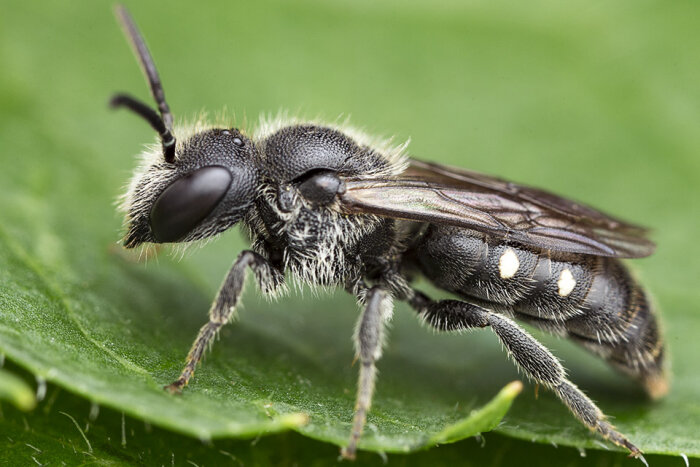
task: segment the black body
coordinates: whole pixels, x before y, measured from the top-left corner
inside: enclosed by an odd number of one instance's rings
[[[297,160],[283,152],[276,155],[265,154],[266,162],[274,164],[276,173],[283,173],[286,177],[268,180],[271,193],[293,189],[299,199],[299,214],[292,223],[276,215],[282,203],[269,197],[260,197],[248,223],[253,229],[254,249],[267,257],[283,257],[280,268],[296,270],[300,277],[321,285],[343,285],[365,281],[384,282],[397,298],[411,299],[412,294],[404,290],[416,273],[422,274],[437,286],[461,297],[466,301],[512,316],[551,333],[571,338],[639,380],[651,395],[665,389],[658,386],[663,372],[664,350],[657,322],[645,293],[618,258],[538,249],[471,230],[446,224],[421,222],[362,215],[338,216],[318,205],[316,192],[306,193],[305,187],[319,180],[329,189],[329,199],[337,195],[342,188],[340,181],[329,185],[326,181],[333,173],[344,179],[371,178],[371,172],[387,169],[376,160],[374,168],[360,163],[367,154],[347,141],[344,158],[335,152],[340,136],[334,129],[305,126],[286,128],[269,138],[278,145],[281,138],[295,139],[298,134],[314,135],[308,151],[299,150],[304,140],[296,139],[296,149],[305,156],[306,167],[299,169]],[[503,278],[498,264],[506,251],[511,251],[519,264],[512,277]],[[570,290],[564,295],[558,284],[565,269],[570,273]],[[317,150],[317,141],[325,137],[332,149],[328,153]],[[324,251],[333,251],[334,261],[322,262]],[[325,271],[324,276],[313,278],[308,271]],[[364,231],[361,238],[352,238],[358,228]],[[334,239],[337,243],[320,246],[329,239]],[[310,231],[305,237],[297,233],[305,229]],[[261,145],[264,151],[269,145],[266,139]],[[299,180],[287,186],[285,180]],[[316,252],[309,261],[309,251]]]
[[[568,378],[559,360],[510,318],[526,321],[550,333],[569,337],[638,380],[652,398],[667,392],[663,342],[647,296],[618,258],[647,256],[654,248],[644,229],[544,191],[518,185],[489,176],[405,158],[402,148],[375,140],[356,130],[312,123],[268,122],[252,136],[234,128],[197,127],[175,130],[154,63],[130,17],[122,7],[117,13],[143,67],[161,115],[130,96],[119,95],[111,102],[141,115],[159,134],[163,149],[148,149],[123,201],[127,227],[124,243],[129,249],[145,243],[187,242],[211,237],[241,222],[252,242],[252,251],[243,251],[233,264],[192,347],[181,376],[165,388],[176,393],[187,385],[213,336],[234,316],[247,270],[252,269],[262,293],[282,293],[287,273],[312,286],[341,286],[354,295],[363,308],[355,333],[356,353],[361,363],[353,428],[343,456],[353,458],[370,406],[376,375],[375,362],[381,357],[384,325],[391,315],[392,299],[407,301],[427,324],[445,332],[490,327],[526,376],[552,390],[586,426],[637,456],[641,451],[608,423],[603,413]],[[412,287],[411,282],[418,273],[461,299],[434,301]]]

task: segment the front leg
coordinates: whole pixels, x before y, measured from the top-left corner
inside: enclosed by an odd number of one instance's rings
[[[355,408],[351,434],[348,445],[341,450],[341,455],[347,459],[354,459],[356,454],[356,448],[366,421],[366,417],[370,408],[376,380],[376,371],[375,362],[381,357],[385,323],[392,315],[392,301],[390,295],[379,287],[375,286],[367,291],[364,297],[365,308],[357,324],[354,337],[357,357],[361,362]]]
[[[211,341],[221,327],[230,321],[233,316],[243,288],[245,276],[248,266],[252,269],[255,274],[260,289],[265,293],[272,292],[283,283],[284,279],[283,273],[271,265],[268,260],[259,254],[252,251],[247,250],[240,253],[226,277],[209,312],[209,321],[201,329],[187,357],[186,364],[179,378],[164,389],[177,394],[187,384],[194,373],[196,366],[201,359],[206,348],[211,345]]]

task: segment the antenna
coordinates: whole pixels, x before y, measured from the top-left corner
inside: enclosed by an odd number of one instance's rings
[[[131,45],[149,85],[152,96],[158,107],[160,116],[151,108],[142,102],[130,96],[123,94],[116,94],[109,103],[113,107],[126,107],[148,121],[151,126],[160,134],[166,162],[173,162],[175,157],[175,138],[172,130],[173,120],[155,64],[142,36],[128,11],[123,5],[116,5],[115,13],[124,33]]]
[[[175,139],[171,132],[166,128],[162,118],[157,112],[146,104],[129,95],[120,93],[114,95],[110,101],[110,106],[113,108],[125,107],[142,117],[150,124],[152,128],[158,132],[160,136],[164,152],[164,157],[166,162],[173,163],[175,156]]]

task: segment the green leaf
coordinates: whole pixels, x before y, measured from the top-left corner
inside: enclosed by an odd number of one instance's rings
[[[295,433],[278,434],[254,440],[218,440],[207,443],[154,427],[115,411],[90,404],[49,384],[46,399],[32,414],[7,409],[0,421],[0,465],[51,465],[63,462],[67,465],[198,465],[315,466],[324,466],[334,463],[338,457],[338,449],[333,445],[312,440]],[[554,451],[550,445],[537,445],[489,434],[481,437],[445,446],[437,450],[415,452],[411,455],[389,455],[388,459],[391,466],[419,466],[452,465],[501,467],[512,465],[512,459],[531,458],[542,458]],[[570,467],[615,465],[624,459],[624,454],[561,448],[555,451],[557,462]],[[387,466],[387,456],[369,452],[359,452],[356,464],[364,466]],[[680,465],[681,459],[646,456],[650,464],[659,467]]]
[[[352,121],[375,132],[412,138],[411,154],[548,188],[652,227],[659,247],[654,257],[629,263],[655,297],[663,319],[673,374],[672,391],[665,400],[651,404],[634,384],[573,344],[537,334],[565,363],[574,382],[596,400],[618,428],[648,453],[700,456],[697,364],[700,296],[698,251],[700,154],[698,64],[692,47],[700,5],[690,1],[672,4],[511,2],[507,7],[489,2],[300,2],[269,1],[194,7],[184,2],[133,5],[132,11],[149,41],[176,117],[190,117],[204,107],[214,113],[226,104],[238,115],[254,116],[280,108],[299,109],[308,116],[352,114]],[[251,437],[291,429],[309,437],[341,445],[347,441],[354,402],[356,372],[350,338],[357,313],[355,302],[343,293],[291,295],[271,304],[260,299],[252,287],[246,291],[239,321],[227,327],[181,398],[161,391],[177,375],[223,275],[245,243],[235,231],[178,262],[163,255],[145,265],[117,245],[121,219],[114,212],[114,200],[126,182],[142,143],[154,141],[152,131],[132,115],[107,111],[109,93],[122,89],[147,98],[141,75],[113,19],[110,2],[49,2],[40,9],[24,1],[4,2],[0,26],[0,352],[37,376],[89,399],[155,425],[198,438]],[[488,330],[459,336],[434,335],[419,326],[411,310],[399,304],[380,369],[376,397],[361,448],[389,452],[407,452],[483,407],[517,374]],[[578,447],[609,448],[580,425],[551,393],[535,397],[529,386],[495,430],[505,436]],[[417,287],[438,294],[420,281]],[[238,125],[255,126],[239,117]]]
[[[20,409],[26,411],[33,409],[36,404],[36,400],[34,392],[22,379],[11,373],[5,370],[0,368],[0,400],[4,400],[8,401]]]
[[[63,295],[58,285],[52,283],[18,245],[0,234],[0,260],[9,267],[5,285],[19,297],[23,296],[21,284],[34,284],[38,291],[45,287],[45,298],[37,296],[34,304],[20,302],[7,295],[6,315],[12,321],[29,323],[24,330],[13,333],[10,326],[0,328],[8,355],[41,377],[55,382],[98,403],[118,408],[153,423],[204,439],[226,436],[247,437],[294,428],[315,437],[340,443],[345,442],[352,413],[354,380],[348,353],[340,385],[315,359],[298,341],[282,342],[279,335],[264,336],[242,323],[233,330],[233,339],[248,351],[242,354],[235,349],[232,358],[222,358],[220,363],[233,365],[218,368],[215,362],[208,363],[182,397],[175,397],[162,390],[163,383],[175,377],[181,365],[177,350],[169,350],[169,342],[175,336],[179,321],[169,321],[162,316],[139,333],[136,326],[128,326],[147,312],[164,315],[178,310],[176,299],[163,309],[144,309],[123,307],[124,316],[113,326],[123,326],[110,341],[93,336],[108,325],[114,314],[101,314],[96,318],[102,321],[91,323],[83,317],[91,314],[80,303],[93,303],[94,309],[112,309],[119,301],[101,304],[91,290],[84,289],[74,301]],[[420,428],[405,429],[416,421],[410,412],[396,415],[381,406],[402,406],[404,401],[378,402],[368,424],[376,431],[364,437],[363,446],[379,450],[405,452],[424,444],[424,438],[435,433],[429,444],[460,439],[491,428],[500,421],[518,391],[511,385],[481,411],[477,411],[444,433],[445,425],[464,418],[465,408],[420,421]],[[152,282],[144,294],[156,293],[159,284]],[[139,360],[151,361],[152,373],[139,364]],[[137,290],[133,282],[131,293],[122,297],[134,299]],[[187,348],[188,336],[181,333],[183,348]],[[31,316],[30,309],[40,310],[41,316]],[[76,312],[72,306],[85,310],[85,314]],[[27,341],[35,342],[33,346],[22,346]]]

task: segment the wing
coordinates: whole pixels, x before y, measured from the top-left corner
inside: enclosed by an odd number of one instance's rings
[[[410,167],[399,176],[380,179],[354,178],[345,180],[346,190],[340,197],[342,207],[346,213],[369,213],[393,218],[454,225],[540,249],[602,256],[635,258],[649,256],[656,246],[646,237],[647,229],[620,220],[589,207],[542,190],[518,185],[498,178],[437,164],[411,160]]]

